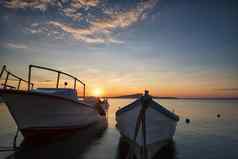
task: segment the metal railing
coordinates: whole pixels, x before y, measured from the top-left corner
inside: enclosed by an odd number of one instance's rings
[[[34,85],[33,83],[30,83],[26,80],[25,80],[22,78],[14,74],[7,70],[6,66],[5,64],[2,68],[0,75],[0,78],[1,80],[2,76],[4,73],[5,72],[7,73],[4,83],[2,84],[3,88],[4,89],[9,88],[19,90],[20,88],[21,83],[24,82],[28,84],[28,90],[33,89]],[[17,79],[18,81],[18,83],[17,87],[12,86],[7,84],[8,81],[10,76],[11,76]]]
[[[56,88],[60,87],[59,86],[60,75],[62,74],[67,76],[73,79],[74,81],[74,89],[76,89],[76,86],[77,82],[78,82],[83,85],[83,97],[85,97],[85,91],[86,87],[85,83],[80,80],[77,78],[67,73],[57,70],[50,68],[40,66],[36,65],[29,65],[28,80],[28,90],[32,89],[31,88],[31,78],[32,68],[36,68],[50,71],[58,73],[58,75],[56,81]]]

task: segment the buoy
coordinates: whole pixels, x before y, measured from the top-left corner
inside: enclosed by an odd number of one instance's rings
[[[187,124],[190,123],[190,119],[188,118],[186,118],[185,121]]]
[[[217,114],[217,118],[220,118],[222,116],[219,114]]]

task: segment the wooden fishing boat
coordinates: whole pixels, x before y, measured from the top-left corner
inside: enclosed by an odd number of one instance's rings
[[[3,85],[4,87],[0,90],[0,94],[3,100],[6,104],[17,125],[18,129],[20,130],[24,137],[24,143],[31,144],[39,143],[43,143],[66,136],[78,131],[83,131],[84,129],[96,124],[98,124],[101,126],[101,130],[107,129],[107,119],[106,115],[107,111],[109,105],[106,99],[102,101],[97,98],[93,98],[94,102],[88,102],[85,96],[85,84],[81,81],[75,77],[66,73],[49,68],[33,65],[29,65],[29,73],[28,82],[16,76],[20,82],[24,81],[28,83],[28,90],[26,91],[15,89],[8,89],[7,84],[8,76],[13,74],[9,72],[4,68],[7,73],[7,77]],[[31,68],[37,68],[52,71],[58,73],[56,88],[42,88],[32,89],[33,85],[31,83]],[[74,88],[58,88],[59,84],[59,78],[61,74],[66,75],[74,79]],[[83,98],[79,100],[77,93],[76,87],[77,81],[84,86]]]
[[[129,157],[134,155],[138,158],[147,158],[152,158],[156,153],[160,149],[172,140],[176,130],[176,126],[179,118],[175,113],[171,112],[152,99],[148,94],[146,91],[145,95],[126,106],[118,110],[116,113],[117,128],[122,136],[127,140],[130,145],[130,152]]]

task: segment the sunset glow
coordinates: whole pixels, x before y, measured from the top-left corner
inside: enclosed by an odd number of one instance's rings
[[[103,96],[103,90],[100,88],[95,88],[93,91],[93,95],[97,97],[99,97]]]
[[[238,56],[237,52],[238,28],[237,13],[230,8],[237,6],[224,0],[217,2],[209,1],[193,2],[177,1],[171,2],[155,0],[141,1],[114,1],[110,3],[106,1],[93,1],[87,4],[76,1],[61,1],[67,4],[63,7],[56,3],[47,1],[40,5],[41,1],[32,2],[15,0],[0,4],[0,68],[5,64],[11,71],[27,79],[28,64],[34,64],[49,67],[69,73],[86,83],[86,95],[99,96],[113,96],[137,93],[142,93],[146,89],[156,96],[201,97],[238,97]],[[33,75],[36,86],[55,87],[57,73],[51,76],[47,71],[40,74],[34,71]],[[59,87],[64,87],[63,82],[68,81],[67,89],[73,86],[73,82],[63,78]],[[82,87],[77,85],[80,94],[82,94]]]

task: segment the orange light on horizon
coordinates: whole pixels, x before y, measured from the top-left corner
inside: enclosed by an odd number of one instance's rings
[[[93,96],[94,96],[98,97],[103,96],[104,92],[102,88],[96,87],[98,88],[95,88],[92,92]]]

